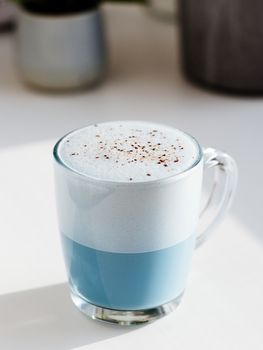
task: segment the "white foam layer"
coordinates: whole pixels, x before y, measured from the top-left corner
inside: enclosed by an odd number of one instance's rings
[[[196,232],[199,213],[199,206],[203,167],[203,162],[201,161],[196,166],[183,176],[176,178],[172,181],[166,181],[149,184],[134,184],[130,185],[111,182],[103,182],[91,181],[87,178],[67,170],[56,162],[56,189],[60,230],[71,239],[85,246],[103,251],[122,253],[143,253],[167,248],[183,241]]]
[[[58,150],[58,154],[64,164],[69,167],[78,172],[97,179],[126,182],[134,182],[149,181],[164,178],[184,171],[192,166],[197,160],[199,156],[199,149],[197,143],[191,137],[176,129],[158,124],[135,121],[126,121],[122,122],[111,122],[92,125],[78,130],[71,133],[61,141]]]

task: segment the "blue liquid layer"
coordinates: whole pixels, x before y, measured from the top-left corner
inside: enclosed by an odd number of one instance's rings
[[[113,253],[96,250],[79,244],[62,234],[62,239],[67,270],[71,286],[75,292],[91,303],[103,307],[122,310],[135,310],[152,308],[173,300],[181,294],[185,287],[188,272],[195,240],[194,235],[182,242],[172,247],[156,251],[143,253]]]

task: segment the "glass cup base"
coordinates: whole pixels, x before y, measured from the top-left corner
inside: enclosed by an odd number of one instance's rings
[[[139,310],[131,310],[129,311],[110,309],[94,305],[88,302],[81,297],[77,294],[71,291],[71,297],[74,303],[79,310],[87,316],[95,320],[123,326],[138,325],[147,323],[152,322],[167,315],[176,309],[182,299],[183,293],[182,293],[175,299],[167,303],[157,307],[149,309]]]

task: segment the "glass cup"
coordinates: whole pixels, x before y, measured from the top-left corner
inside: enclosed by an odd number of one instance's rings
[[[211,148],[203,150],[194,138],[188,135],[197,144],[199,154],[197,160],[191,167],[180,173],[162,179],[136,183],[100,180],[81,174],[65,165],[59,155],[60,143],[67,135],[54,146],[56,196],[59,225],[72,300],[79,310],[94,319],[125,325],[138,324],[155,320],[169,313],[176,308],[182,298],[191,264],[193,250],[206,240],[217,223],[221,221],[232,200],[237,180],[237,171],[235,161],[227,154]],[[204,170],[214,167],[215,173],[214,185],[206,205],[200,215],[200,203]],[[212,209],[216,209],[205,230],[197,235],[199,218]]]

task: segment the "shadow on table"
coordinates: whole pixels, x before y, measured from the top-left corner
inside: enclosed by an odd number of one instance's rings
[[[122,328],[118,326],[104,324],[88,319],[78,311],[71,301],[66,283],[42,288],[0,296],[0,337],[2,346],[1,348],[7,350],[11,349],[14,350],[34,349],[65,350],[94,343],[114,337],[122,335],[132,330],[129,328]]]

